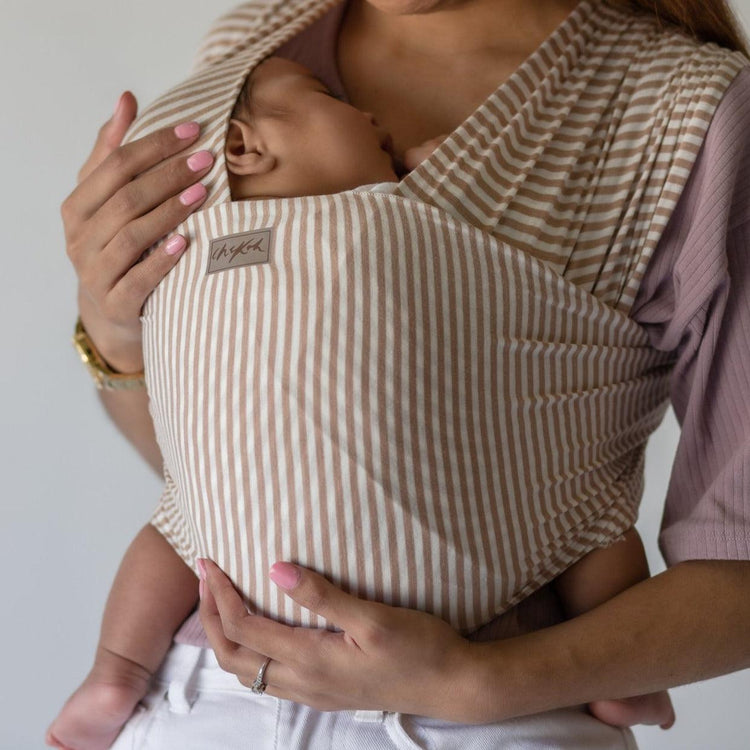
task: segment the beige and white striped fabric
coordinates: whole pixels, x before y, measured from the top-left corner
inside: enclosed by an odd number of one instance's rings
[[[269,585],[267,570],[275,560],[297,560],[363,597],[435,612],[466,634],[511,607],[596,547],[607,546],[634,523],[642,490],[644,444],[665,413],[672,359],[648,346],[646,334],[627,315],[643,271],[674,208],[721,95],[747,59],[713,45],[700,45],[674,30],[660,31],[651,15],[626,13],[604,0],[584,0],[533,55],[421,165],[398,184],[365,187],[330,196],[231,201],[222,153],[228,117],[246,76],[258,62],[336,4],[331,0],[295,0],[244,5],[217,23],[193,76],[148,108],[127,135],[130,140],[167,124],[193,118],[205,125],[201,144],[217,154],[206,204],[178,229],[191,237],[191,248],[148,300],[143,313],[146,374],[156,432],[165,460],[166,488],[152,521],[191,567],[197,555],[210,557],[227,571],[252,608],[287,622],[323,625]],[[207,273],[211,240],[260,230],[272,232],[268,262]]]

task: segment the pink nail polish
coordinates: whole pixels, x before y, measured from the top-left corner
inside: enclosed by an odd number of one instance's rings
[[[179,197],[180,202],[185,206],[189,206],[205,198],[207,192],[205,187],[202,183],[198,183],[185,190]]]
[[[209,166],[213,163],[213,156],[209,151],[203,150],[204,151],[199,151],[190,156],[187,160],[187,164],[191,171],[197,172]]]
[[[196,558],[196,563],[199,570],[201,580],[204,581],[206,578],[206,568],[204,560],[200,558]]]
[[[196,136],[201,129],[197,122],[189,122],[183,123],[175,127],[174,131],[176,136],[180,139],[187,139]]]
[[[202,600],[204,595],[204,581],[200,579],[199,584],[199,596],[200,600]]]
[[[294,564],[283,562],[276,562],[271,568],[269,572],[270,578],[278,585],[285,589],[293,589],[299,582],[301,575],[301,571]]]
[[[186,239],[180,235],[176,235],[167,241],[164,246],[164,251],[169,255],[175,255],[184,250],[186,246]]]

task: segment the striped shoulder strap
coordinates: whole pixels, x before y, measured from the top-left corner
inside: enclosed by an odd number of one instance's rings
[[[398,194],[432,204],[547,263],[561,275],[626,314],[634,301],[643,273],[684,187],[715,110],[730,82],[749,61],[741,53],[696,41],[674,27],[661,29],[652,13],[628,11],[607,0],[583,0],[549,38],[427,159],[398,184]]]
[[[243,44],[248,37],[259,27],[260,22],[272,4],[270,0],[252,0],[236,7],[222,15],[214,21],[202,40],[195,56],[191,73],[196,73],[229,54]]]
[[[583,0],[537,50],[411,174],[395,187],[396,194],[432,205],[547,263],[561,275],[627,315],[643,274],[683,189],[718,103],[734,77],[748,62],[744,56],[711,44],[701,44],[676,29],[661,29],[651,13],[626,11],[608,0]],[[229,115],[247,76],[259,62],[342,0],[252,0],[219,19],[202,47],[195,74],[151,105],[133,126],[127,140],[183,119],[196,119],[205,126],[197,148],[209,148],[217,158],[205,182],[210,191],[205,208],[232,200],[223,153]]]

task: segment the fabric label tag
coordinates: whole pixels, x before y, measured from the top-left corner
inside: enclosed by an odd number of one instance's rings
[[[208,274],[233,268],[269,262],[270,247],[272,239],[273,228],[259,230],[220,237],[212,240],[210,245],[208,265],[206,273]]]

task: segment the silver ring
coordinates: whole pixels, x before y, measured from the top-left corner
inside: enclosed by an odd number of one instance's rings
[[[255,680],[251,687],[251,689],[254,694],[261,695],[266,691],[267,685],[264,681],[265,672],[272,658],[267,657],[259,670]]]

